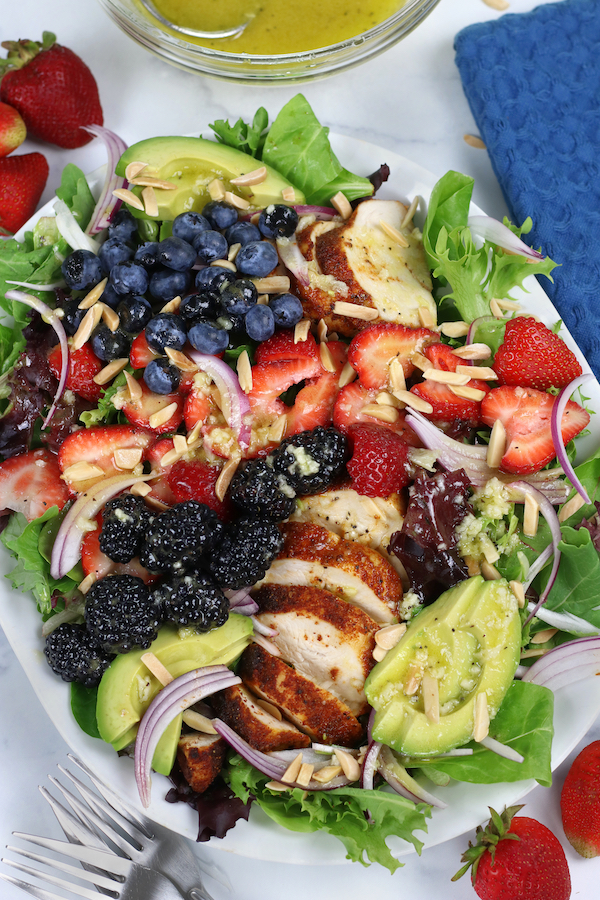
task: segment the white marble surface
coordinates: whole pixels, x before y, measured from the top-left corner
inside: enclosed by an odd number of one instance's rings
[[[439,175],[451,167],[476,177],[474,200],[491,215],[501,216],[507,211],[486,153],[466,146],[462,135],[476,131],[454,63],[453,37],[463,26],[499,16],[480,0],[443,0],[427,21],[400,45],[356,70],[301,88],[320,118],[335,131],[364,138],[412,159]],[[0,41],[27,37],[38,39],[43,30],[51,30],[86,61],[97,78],[107,125],[129,142],[155,134],[188,133],[204,129],[214,118],[250,116],[260,104],[276,112],[297,89],[236,86],[187,74],[156,59],[126,38],[92,0],[1,0]],[[226,871],[233,887],[231,893],[217,883],[209,884],[216,900],[274,900],[284,896],[289,900],[334,900],[338,897],[355,900],[369,894],[388,900],[401,895],[459,900],[475,896],[467,878],[455,884],[450,883],[470,834],[425,852],[421,858],[407,857],[405,867],[392,876],[386,871],[352,865],[329,867],[294,867],[281,863],[263,863],[224,854],[203,844],[196,852],[209,857]],[[68,749],[48,719],[4,637],[0,635],[0,847],[9,842],[12,829],[61,836],[53,816],[36,790],[65,758]],[[573,898],[596,900],[600,875],[600,861],[580,859],[565,840],[560,821],[559,798],[561,785],[576,750],[557,771],[552,789],[536,788],[528,797],[525,813],[539,819],[554,831],[565,846],[573,883]],[[52,165],[44,202],[54,194],[63,164],[70,160],[89,171],[104,161],[103,149],[95,144],[75,151],[62,151],[28,142],[21,149],[43,151]],[[1,900],[19,900],[24,893],[4,883],[0,887]],[[509,12],[527,11],[537,5],[533,0],[512,0]],[[600,738],[598,721],[579,746]]]

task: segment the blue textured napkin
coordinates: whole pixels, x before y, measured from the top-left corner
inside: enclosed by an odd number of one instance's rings
[[[539,279],[596,374],[600,377],[600,0],[567,0],[538,7],[528,14],[508,14],[490,22],[469,26],[455,38],[456,60],[465,93],[509,207],[512,221],[519,225],[530,215],[535,225],[526,241],[563,265],[553,271],[554,285],[545,278]]]

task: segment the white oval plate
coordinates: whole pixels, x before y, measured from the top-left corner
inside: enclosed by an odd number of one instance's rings
[[[73,719],[69,703],[69,687],[54,675],[45,661],[39,618],[33,598],[11,589],[3,578],[0,582],[0,624],[50,719],[68,745],[101,778],[134,807],[141,810],[134,778],[132,760],[117,756],[110,746],[83,734]],[[255,805],[248,822],[240,821],[222,840],[212,839],[211,847],[260,860],[310,865],[346,863],[343,844],[327,834],[300,834],[279,828]],[[446,841],[474,828],[488,817],[488,805],[497,809],[513,804],[533,788],[537,782],[529,780],[511,784],[478,785],[454,782],[446,788],[436,788],[435,793],[449,804],[445,810],[434,810],[427,834],[418,834],[427,847]],[[343,164],[352,171],[369,174],[386,161],[392,174],[377,196],[411,201],[415,196],[427,198],[437,179],[433,174],[393,152],[355,139],[332,135],[332,144]],[[587,732],[600,711],[600,679],[592,679],[584,686],[574,685],[556,694],[555,734],[551,767],[556,768]],[[164,777],[154,774],[151,806],[146,812],[153,820],[194,841],[197,834],[197,815],[184,803],[170,804],[162,799],[171,785]],[[526,282],[529,293],[514,290],[513,295],[522,300],[525,307],[548,324],[556,322],[559,316],[535,278],[531,276]],[[600,445],[600,415],[590,422],[590,434],[579,442],[582,459]],[[585,387],[591,408],[600,411],[600,385],[595,380]],[[14,566],[10,555],[0,548],[0,575],[6,574]],[[564,327],[561,334],[577,355],[586,372],[590,367]],[[414,852],[413,846],[398,840],[391,848],[399,856]],[[29,229],[40,215],[53,215],[51,201],[27,224]]]

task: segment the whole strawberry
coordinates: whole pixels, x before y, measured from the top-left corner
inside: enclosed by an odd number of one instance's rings
[[[574,761],[565,780],[561,795],[561,808],[564,831],[567,838],[581,856],[589,858],[600,855],[600,741],[595,741],[584,748]]]
[[[471,878],[476,894],[483,900],[568,900],[572,894],[569,869],[561,844],[552,832],[536,820],[526,817],[515,817],[522,806],[507,808],[501,816],[490,807],[491,819],[486,829],[477,828],[477,844],[468,848],[461,860],[467,864],[451,879],[456,880],[472,867]]]
[[[29,136],[68,149],[79,147],[89,142],[93,137],[81,127],[92,124],[103,125],[103,115],[95,80],[90,70],[77,55],[69,49],[58,44],[53,34],[44,31],[42,43],[25,40],[3,42],[2,46],[9,51],[6,59],[0,60],[0,100],[18,110],[26,125]]]
[[[26,136],[26,127],[22,118],[16,109],[4,103],[0,103],[0,158],[5,157],[18,147],[24,140]]]
[[[500,384],[515,385],[534,388],[544,391],[552,387],[561,389],[582,373],[581,367],[575,356],[562,339],[542,323],[529,316],[519,316],[507,322],[504,340],[495,354],[493,367],[498,375]]]
[[[49,172],[48,162],[41,153],[36,152],[22,155],[10,156],[0,159],[0,233],[12,234],[18,231],[33,214],[36,210],[45,186]]]

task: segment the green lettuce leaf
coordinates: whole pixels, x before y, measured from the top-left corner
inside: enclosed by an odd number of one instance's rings
[[[114,424],[127,421],[124,416],[114,405],[112,401],[114,396],[120,388],[126,385],[125,371],[133,375],[133,368],[128,365],[101,394],[97,408],[90,410],[83,411],[80,416],[80,419],[87,428],[103,425]]]
[[[268,127],[268,113],[264,107],[260,107],[255,114],[251,124],[246,123],[240,118],[232,127],[227,120],[217,120],[210,125],[220,143],[226,144],[260,160]]]
[[[70,689],[71,710],[76,721],[80,728],[87,734],[92,737],[101,739],[98,727],[96,714],[97,696],[97,687],[89,688],[82,684],[75,682],[71,682]]]
[[[95,206],[95,201],[83,172],[74,163],[68,163],[63,169],[60,186],[56,192],[56,196],[65,202],[77,220],[82,229],[86,229]]]

